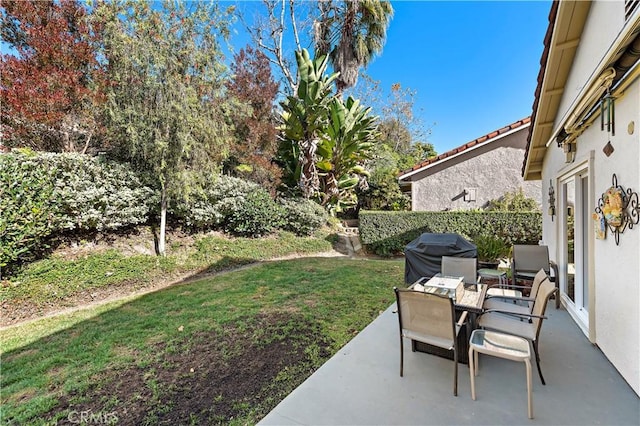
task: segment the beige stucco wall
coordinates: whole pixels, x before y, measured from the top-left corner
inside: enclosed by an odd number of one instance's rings
[[[633,229],[626,229],[620,236],[620,244],[616,245],[613,235],[609,231],[605,240],[594,239],[594,222],[590,219],[586,224],[589,237],[588,244],[588,260],[590,272],[589,285],[590,299],[587,328],[580,322],[580,312],[570,311],[587,336],[597,345],[638,395],[640,394],[640,225],[635,225]],[[640,79],[636,79],[615,104],[616,122],[616,133],[614,137],[600,130],[599,118],[577,139],[577,151],[575,161],[567,165],[562,150],[551,144],[547,150],[543,166],[543,211],[547,212],[548,204],[546,198],[550,180],[559,194],[556,206],[560,205],[559,178],[568,176],[586,164],[590,181],[589,194],[590,212],[595,208],[601,195],[612,185],[612,175],[616,173],[618,184],[637,193],[640,191]],[[595,1],[591,9],[587,24],[561,106],[563,107],[556,118],[557,123],[572,103],[577,91],[572,89],[584,83],[604,55],[623,25],[623,2],[604,3]],[[559,261],[560,271],[566,271],[565,256],[561,249],[563,236],[562,221],[556,216],[553,221],[546,213],[543,217],[543,240],[550,248],[551,257]],[[602,151],[609,139],[616,150],[608,158]],[[632,122],[634,129],[632,134],[628,129]]]
[[[536,199],[540,205],[541,199],[541,181],[524,181],[521,175],[521,171],[528,128],[492,142],[487,147],[468,151],[457,158],[442,162],[433,166],[426,171],[415,175],[412,185],[412,210],[418,211],[466,210],[484,207],[489,200],[496,199],[509,192],[522,188],[526,196]],[[463,199],[463,190],[476,187],[476,202],[468,202]]]

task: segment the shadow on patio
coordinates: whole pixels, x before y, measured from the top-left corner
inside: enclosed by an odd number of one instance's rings
[[[640,421],[640,400],[597,347],[591,344],[563,309],[547,309],[548,320],[543,324],[540,341],[541,365],[547,384],[542,386],[533,361],[533,394],[534,420],[527,419],[525,368],[523,364],[481,355],[479,375],[476,380],[477,401],[471,400],[469,371],[466,365],[460,364],[458,398],[452,394],[453,367],[452,361],[419,352],[411,353],[409,341],[405,341],[405,358],[404,377],[399,377],[399,351],[398,322],[392,306],[381,315],[284,400],[259,423],[263,425],[328,424],[363,424],[498,425],[533,424],[558,425],[638,425]]]

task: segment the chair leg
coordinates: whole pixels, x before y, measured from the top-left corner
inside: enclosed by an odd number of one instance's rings
[[[454,396],[457,396],[458,374],[458,355],[457,348],[454,347]]]
[[[533,342],[533,346],[535,354],[536,361],[537,367],[541,381],[543,385],[546,385],[545,381],[542,374],[540,364],[540,360],[538,346],[538,341],[536,340],[534,341]]]
[[[401,334],[400,337],[400,376],[403,377],[403,338]]]
[[[474,362],[475,374],[477,377],[479,370],[479,357],[480,353],[478,352],[474,352]]]
[[[475,359],[477,355],[474,351],[473,347],[469,347],[469,360],[470,376],[471,392],[472,400],[476,400],[475,389],[475,382],[476,368]]]
[[[533,419],[532,393],[532,376],[530,360],[527,358],[523,361],[525,362],[527,378],[527,388],[528,408],[528,418]]]

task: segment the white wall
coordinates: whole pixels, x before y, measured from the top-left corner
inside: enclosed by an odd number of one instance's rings
[[[558,112],[558,118],[562,118],[582,89],[587,83],[602,59],[618,35],[624,23],[624,1],[620,0],[593,1],[584,27],[589,30],[584,32],[580,40],[580,44],[577,50],[571,74],[565,85],[565,88]]]
[[[632,229],[626,229],[620,236],[620,244],[616,245],[613,236],[609,231],[605,240],[593,239],[592,256],[594,275],[592,284],[595,295],[595,305],[591,324],[594,341],[626,380],[636,393],[640,395],[640,223]],[[578,138],[575,164],[579,163],[593,155],[592,171],[594,193],[590,195],[595,209],[599,197],[612,185],[612,175],[616,173],[618,184],[640,194],[640,80],[636,80],[623,96],[616,100],[616,135],[609,138],[615,150],[609,158],[601,151],[609,139],[607,132],[600,130],[599,119]],[[543,212],[548,210],[548,186],[551,178],[556,191],[556,209],[560,204],[558,187],[556,181],[562,171],[572,167],[565,163],[565,156],[561,149],[552,144],[547,150],[543,168]],[[550,215],[544,214],[543,219],[543,241],[550,246],[550,256],[555,259],[563,257],[559,254],[559,219],[556,215],[552,223]],[[628,127],[632,121],[635,127],[633,134],[629,134]],[[589,228],[593,234],[593,221],[589,221]]]
[[[595,240],[596,322],[597,344],[640,396],[640,224],[620,235],[620,243],[617,247],[611,234],[604,240]],[[596,196],[600,196],[611,184],[612,173],[617,175],[618,184],[635,192],[640,193],[640,81],[636,81],[623,98],[616,101],[616,135],[610,139],[616,151],[608,158],[601,151],[606,140],[599,128],[590,134],[589,144],[596,150],[595,173]],[[630,136],[626,129],[632,120],[635,125],[634,133]]]

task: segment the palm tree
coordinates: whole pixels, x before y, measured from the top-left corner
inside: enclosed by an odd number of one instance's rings
[[[336,88],[339,96],[346,89],[356,84],[360,66],[366,67],[376,54],[381,52],[386,39],[386,31],[393,14],[393,9],[389,1],[371,0],[358,0],[344,1],[337,4],[331,0],[318,2],[320,13],[320,18],[314,22],[315,56],[328,55],[335,71],[340,73],[336,81]]]

